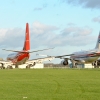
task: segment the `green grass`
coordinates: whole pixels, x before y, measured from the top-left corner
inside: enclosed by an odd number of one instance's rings
[[[61,69],[14,69],[10,70],[0,70],[0,100],[100,100],[100,69]],[[25,98],[26,97],[28,98]]]

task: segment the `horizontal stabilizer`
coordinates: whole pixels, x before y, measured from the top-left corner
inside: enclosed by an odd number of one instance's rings
[[[41,51],[53,49],[55,48],[47,48],[49,49],[45,49],[33,51],[28,52],[31,53]]]
[[[26,51],[22,51],[14,50],[10,50],[2,49],[2,50],[14,52],[24,52]]]
[[[14,50],[13,50],[1,49],[7,51],[17,52],[21,52],[22,51]]]
[[[17,52],[28,53],[32,53],[41,51],[53,49],[55,48],[47,48],[49,49],[45,49],[33,51],[21,51],[15,50],[11,50],[1,49],[6,51]]]

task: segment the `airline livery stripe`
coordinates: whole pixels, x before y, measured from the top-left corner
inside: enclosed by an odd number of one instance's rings
[[[100,56],[100,54],[90,54],[86,55],[82,55],[76,56],[72,56],[72,58],[81,58],[92,57],[96,57]]]

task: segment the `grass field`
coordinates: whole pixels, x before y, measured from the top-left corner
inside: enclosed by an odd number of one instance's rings
[[[0,70],[0,100],[100,100],[100,69],[61,69],[14,69],[10,70]]]

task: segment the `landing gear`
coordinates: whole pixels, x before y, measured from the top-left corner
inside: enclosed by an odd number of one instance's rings
[[[16,63],[15,68],[18,68],[18,64],[17,65]]]
[[[32,68],[32,64],[30,64],[26,66],[26,69],[30,69],[31,66]]]
[[[26,67],[26,69],[30,69],[29,68],[36,65],[36,62],[32,63],[34,64],[28,64]]]
[[[13,69],[12,66],[8,65],[7,68],[8,69]]]
[[[34,62],[33,65],[34,67],[36,64],[36,62]]]
[[[96,61],[92,63],[92,66],[94,66],[94,68],[99,68],[100,64],[100,62],[98,61]]]
[[[72,61],[72,68],[76,68],[77,67],[77,63],[74,62],[76,61]]]
[[[3,69],[5,69],[4,64],[2,62],[0,68]]]

